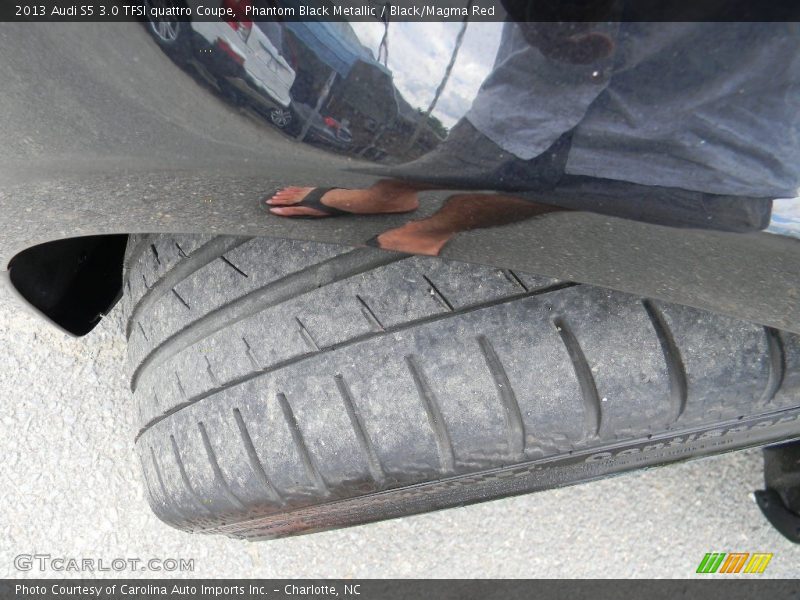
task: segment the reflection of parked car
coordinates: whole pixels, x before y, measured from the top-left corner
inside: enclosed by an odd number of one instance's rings
[[[148,21],[148,29],[162,48],[177,57],[190,59],[192,63],[211,76],[224,92],[242,99],[268,115],[273,124],[284,129],[292,121],[289,106],[291,101],[290,90],[295,78],[295,72],[279,52],[280,43],[269,38],[260,27],[254,27],[252,22],[244,16],[244,8],[251,0],[222,0],[221,7],[232,9],[240,17],[224,21],[193,21],[170,17]],[[154,7],[181,5],[181,0],[146,0],[146,5]]]
[[[320,143],[340,149],[346,149],[350,147],[352,142],[352,134],[349,128],[348,119],[338,120],[330,116],[324,116],[314,111],[312,107],[305,104],[296,102],[292,106],[295,117],[295,122],[293,126],[296,132],[300,132],[307,124],[308,128],[303,141]]]

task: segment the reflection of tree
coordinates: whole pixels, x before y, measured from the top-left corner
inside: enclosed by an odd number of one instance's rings
[[[439,118],[431,114],[427,118],[427,124],[439,137],[444,138],[448,135],[449,130],[444,125]],[[417,112],[421,119],[425,119],[425,113],[421,108],[416,108]]]
[[[445,88],[455,64],[468,24],[469,14],[474,0],[470,0],[467,4],[467,15],[464,19],[460,30],[457,36],[451,56],[450,60],[446,68],[442,79],[428,108],[418,121],[416,128],[408,144],[407,149],[410,150],[414,145],[419,135],[426,123],[430,123],[430,117],[441,95]]]

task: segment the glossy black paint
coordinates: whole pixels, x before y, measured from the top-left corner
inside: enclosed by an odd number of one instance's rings
[[[294,40],[295,79],[291,91],[324,117],[350,121],[351,141],[345,144],[325,144],[309,127],[284,131],[269,120],[271,101],[253,101],[252,93],[232,105],[225,73],[213,73],[214,64],[190,55],[208,49],[192,45],[188,57],[171,55],[138,23],[18,24],[0,26],[0,78],[4,83],[0,106],[7,142],[0,150],[0,262],[19,292],[50,319],[77,334],[84,333],[119,291],[113,262],[118,256],[118,243],[100,270],[85,271],[68,281],[39,276],[49,245],[20,255],[27,248],[55,240],[145,232],[212,233],[302,239],[358,246],[376,234],[409,221],[409,217],[387,215],[329,220],[286,220],[267,214],[261,201],[283,185],[367,186],[376,178],[352,170],[371,161],[397,162],[421,155],[441,143],[441,122],[426,120],[413,140],[419,112],[394,89],[390,75],[368,60],[357,60],[353,77],[337,75],[329,85],[330,65],[313,63],[311,49]],[[667,227],[583,212],[561,212],[548,217],[459,234],[443,249],[442,256],[593,284],[703,308],[800,333],[800,243],[791,227],[745,234]],[[87,311],[81,316],[60,312],[68,288],[81,297]],[[448,194],[434,191],[423,194],[423,206],[414,219],[432,214]],[[92,272],[109,275],[103,280],[86,276]],[[284,48],[292,48],[291,33]]]

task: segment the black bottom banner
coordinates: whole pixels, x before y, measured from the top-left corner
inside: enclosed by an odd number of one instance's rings
[[[358,600],[436,598],[458,600],[473,599],[515,599],[520,598],[586,600],[618,600],[622,598],[668,599],[697,598],[704,600],[729,600],[743,598],[800,599],[800,584],[794,581],[715,578],[711,580],[406,580],[264,580],[252,579],[230,580],[174,580],[36,579],[0,581],[0,599],[111,600],[186,598],[209,600],[242,598],[247,599],[350,598]]]

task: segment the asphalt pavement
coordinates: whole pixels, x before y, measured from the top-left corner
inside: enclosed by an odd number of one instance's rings
[[[761,456],[757,449],[649,470],[566,488],[337,531],[266,542],[248,543],[221,537],[185,534],[162,523],[149,511],[133,450],[134,420],[125,372],[125,342],[117,309],[86,338],[72,339],[19,309],[11,298],[0,297],[0,395],[4,405],[0,423],[0,498],[0,577],[117,577],[376,577],[695,577],[695,569],[706,552],[774,552],[774,557],[762,577],[796,577],[800,551],[766,524],[750,494],[761,485]],[[193,560],[194,571],[168,572],[132,570],[81,573],[39,569],[36,560],[28,572],[15,567],[15,556],[45,554],[53,558],[102,560],[107,569],[114,559]]]

